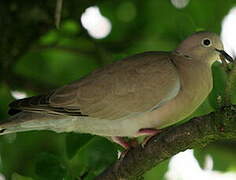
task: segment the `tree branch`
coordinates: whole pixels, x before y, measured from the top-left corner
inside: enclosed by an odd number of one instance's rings
[[[158,164],[163,161],[184,150],[197,147],[203,147],[211,142],[224,139],[231,139],[236,138],[236,105],[232,105],[223,108],[217,111],[204,116],[198,117],[192,119],[188,122],[178,126],[166,128],[161,134],[154,137],[146,144],[144,148],[140,146],[132,149],[127,153],[123,159],[119,160],[97,177],[96,180],[121,180],[140,179],[140,177],[145,172]]]

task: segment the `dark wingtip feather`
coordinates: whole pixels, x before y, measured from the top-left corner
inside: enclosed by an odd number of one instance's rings
[[[17,100],[9,104],[10,109],[8,112],[9,115],[14,115],[18,113],[23,111],[38,112],[45,112],[51,114],[56,114],[74,116],[89,116],[81,113],[79,108],[73,108],[75,109],[68,107],[69,108],[60,107],[56,107],[50,106],[49,101],[50,96],[52,93],[51,91],[51,93],[44,95],[35,96]]]

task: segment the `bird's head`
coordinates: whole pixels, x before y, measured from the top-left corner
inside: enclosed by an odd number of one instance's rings
[[[222,56],[226,59],[230,61],[233,61],[232,57],[229,56],[224,50],[223,44],[220,38],[217,34],[209,32],[197,32],[186,39],[180,43],[180,44],[175,51],[175,52],[179,54],[187,57],[190,59],[203,61],[211,65],[211,64],[217,60],[221,60]]]

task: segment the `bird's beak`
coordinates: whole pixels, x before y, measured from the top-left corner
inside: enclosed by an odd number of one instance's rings
[[[232,62],[235,60],[223,50],[215,49],[216,51],[220,53],[221,56],[231,62]]]

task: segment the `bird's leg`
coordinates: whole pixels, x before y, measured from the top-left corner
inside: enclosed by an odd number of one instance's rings
[[[129,150],[130,149],[133,147],[137,146],[138,144],[137,140],[136,139],[132,139],[128,141],[127,140],[126,141],[124,137],[116,136],[115,137],[111,137],[112,141],[118,144],[124,148],[125,150],[121,152],[121,154],[119,156],[120,161],[122,159],[123,159]]]
[[[115,137],[111,137],[111,140],[116,143],[123,147],[126,150],[122,152],[119,159],[121,159],[126,155],[129,150],[130,149],[137,146],[138,144],[137,140],[135,139],[127,140],[123,137],[117,136],[113,136]],[[140,136],[144,135],[148,135],[147,136],[144,140],[141,145],[144,147],[147,142],[154,136],[160,133],[161,131],[162,130],[151,128],[143,128],[138,131],[138,135]]]
[[[138,132],[139,135],[147,135],[147,136],[144,140],[141,145],[142,145],[143,148],[149,140],[154,136],[161,133],[163,131],[159,129],[149,128],[143,128],[145,129],[140,129]]]
[[[124,148],[125,149],[129,149],[130,145],[129,142],[124,139],[124,137],[116,136],[111,138],[113,142],[114,142],[118,144]]]
[[[129,140],[125,140],[125,139],[124,137],[116,136],[115,137],[111,137],[112,141],[120,145],[125,149],[126,149],[126,150],[131,148],[137,146],[138,144],[137,140],[133,139]]]

